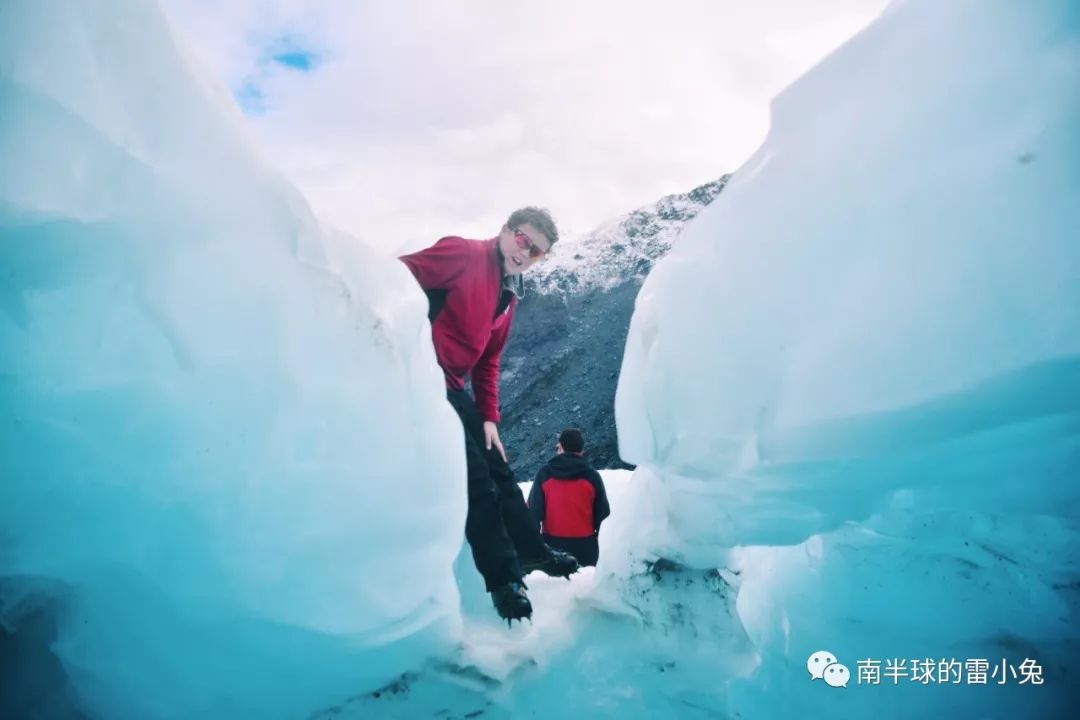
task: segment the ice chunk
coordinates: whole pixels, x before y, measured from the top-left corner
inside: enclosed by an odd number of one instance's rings
[[[695,503],[701,532],[720,524],[723,543],[797,541],[846,519],[863,519],[889,489],[948,480],[898,471],[875,476],[841,469],[840,461],[891,458],[1080,410],[1080,207],[1079,203],[1080,54],[1076,15],[1055,2],[1016,4],[898,3],[880,20],[801,79],[774,102],[772,130],[762,148],[736,174],[721,197],[702,212],[648,279],[638,299],[616,398],[621,453],[628,461],[660,467],[692,493],[723,493],[714,508]],[[1047,511],[1072,490],[1040,482],[1021,492]],[[1024,440],[1025,446],[1072,434],[1071,428],[1047,429],[1047,434]]]
[[[459,425],[447,405],[431,346],[424,298],[401,263],[320,228],[297,191],[257,159],[228,94],[194,71],[154,5],[126,0],[82,3],[16,0],[0,7],[0,404],[0,517],[5,621],[45,596],[58,603],[56,651],[87,709],[107,717],[297,716],[384,682],[450,640],[457,621],[457,592],[451,570],[464,520],[464,477]]]
[[[901,713],[882,704],[886,688],[830,689],[808,681],[804,665],[814,652],[827,649],[845,662],[858,686],[857,660],[985,660],[1002,665],[1009,689],[927,687],[905,675],[897,699],[904,715],[1065,716],[1079,644],[1076,601],[1080,436],[1080,16],[1066,3],[960,2],[895,2],[883,17],[776,98],[770,136],[716,200],[693,221],[643,285],[630,329],[616,401],[621,456],[636,464],[666,525],[637,538],[635,553],[672,558],[691,567],[726,567],[739,573],[739,618],[762,660],[753,674],[735,682],[725,711],[749,718],[833,714],[839,700],[852,716]],[[1037,695],[1008,673],[1026,659],[1056,674]]]

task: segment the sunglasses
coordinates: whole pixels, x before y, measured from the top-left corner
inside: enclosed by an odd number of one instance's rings
[[[528,250],[528,253],[531,258],[539,258],[545,255],[547,251],[537,245],[525,234],[519,230],[515,230],[514,235],[514,239],[519,248]]]

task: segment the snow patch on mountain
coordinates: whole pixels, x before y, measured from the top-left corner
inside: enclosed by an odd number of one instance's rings
[[[535,267],[525,279],[527,290],[547,294],[573,295],[595,290],[610,290],[630,279],[644,279],[656,261],[667,253],[684,226],[715,198],[724,188],[731,176],[727,174],[684,193],[668,195],[653,204],[642,207],[601,226],[591,233],[579,239],[561,240],[546,260]]]

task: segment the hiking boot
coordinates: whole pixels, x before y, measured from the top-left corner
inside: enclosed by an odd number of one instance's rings
[[[526,592],[526,588],[523,582],[513,581],[498,587],[491,592],[492,602],[500,617],[507,620],[509,626],[513,620],[520,620],[531,617],[532,607]]]
[[[545,545],[546,555],[533,561],[521,561],[522,571],[526,574],[535,570],[539,570],[552,577],[563,577],[567,579],[579,570],[580,566],[577,560],[573,555],[557,550]]]

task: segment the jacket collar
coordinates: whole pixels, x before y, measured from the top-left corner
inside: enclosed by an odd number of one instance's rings
[[[591,464],[588,459],[583,456],[572,453],[562,453],[551,458],[547,463],[547,468],[553,477],[562,478],[566,478],[577,477],[592,470]]]
[[[509,275],[504,272],[504,258],[498,243],[498,236],[489,241],[492,244],[495,261],[499,269],[501,277],[501,285],[504,290],[508,290],[520,301],[524,296],[524,289],[523,274]]]

